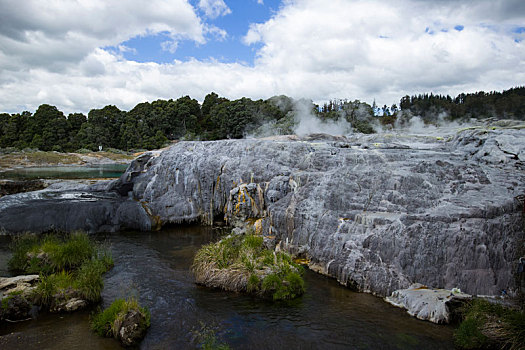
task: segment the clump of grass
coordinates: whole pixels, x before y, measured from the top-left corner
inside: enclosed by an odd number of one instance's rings
[[[518,311],[506,308],[500,305],[491,303],[482,299],[474,299],[463,308],[463,320],[454,334],[454,338],[457,346],[464,349],[498,348],[514,350],[523,349],[523,344],[525,344],[525,315],[523,311]]]
[[[113,260],[108,248],[97,244],[84,232],[75,232],[70,234],[62,234],[56,233],[39,236],[29,234],[20,236],[14,240],[12,245],[13,255],[8,264],[11,270],[17,270],[26,273],[40,273],[40,281],[35,290],[33,296],[37,304],[50,307],[57,299],[67,300],[73,296],[81,298],[89,302],[95,302],[99,300],[103,285],[102,275],[113,266]]]
[[[196,254],[192,267],[197,283],[212,287],[233,291],[244,291],[275,300],[292,299],[304,294],[304,281],[302,277],[303,268],[294,263],[289,255],[282,252],[276,253],[264,248],[262,237],[253,235],[231,235],[218,242],[203,246]]]
[[[48,274],[52,272],[58,272],[63,270],[70,271],[78,269],[83,263],[99,255],[101,249],[86,233],[78,231],[70,234],[51,233],[40,237],[32,234],[21,235],[14,240],[11,246],[14,254],[8,263],[10,270],[20,271],[26,273],[39,273]]]
[[[141,313],[144,317],[144,324],[138,326],[147,328],[150,327],[151,320],[151,316],[148,309],[139,305],[136,298],[122,299],[118,298],[109,307],[92,316],[90,323],[91,329],[100,336],[111,337],[117,337],[124,318],[127,313],[132,310],[135,310]]]

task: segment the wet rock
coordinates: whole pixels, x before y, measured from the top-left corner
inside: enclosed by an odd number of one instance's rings
[[[33,191],[39,190],[43,189],[47,187],[46,183],[40,180],[0,180],[0,197],[7,195],[18,193]]]
[[[83,230],[89,233],[96,232],[114,232],[127,228],[141,230],[150,230],[153,222],[148,214],[140,203],[126,197],[122,197],[114,192],[78,191],[73,190],[59,191],[44,191],[21,193],[0,198],[0,230],[9,233],[22,233],[28,231],[38,233],[49,231],[54,229],[68,232],[76,230]]]
[[[137,345],[144,337],[146,333],[148,326],[146,320],[146,316],[138,310],[129,310],[124,316],[121,321],[120,327],[115,327],[118,329],[117,336],[118,340],[125,346],[130,346]],[[119,320],[115,321],[119,323]]]
[[[21,276],[9,277],[0,277],[0,293],[3,293],[8,290],[19,285],[27,285],[31,286],[35,284],[39,281],[39,275],[19,275]]]
[[[414,284],[407,289],[394,291],[391,296],[385,298],[386,301],[392,305],[406,309],[409,314],[419,319],[441,324],[447,324],[454,320],[457,313],[457,309],[465,302],[473,298],[472,296],[461,292],[458,290],[433,289],[420,284]]]
[[[11,321],[17,321],[26,320],[31,318],[32,303],[25,298],[22,294],[16,294],[2,297],[1,314],[1,319]]]

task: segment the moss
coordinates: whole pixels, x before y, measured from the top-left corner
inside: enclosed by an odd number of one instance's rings
[[[198,283],[213,287],[218,287],[226,290],[239,291],[244,291],[275,300],[292,299],[302,295],[305,289],[302,275],[303,271],[302,267],[294,263],[290,255],[281,252],[277,253],[264,248],[262,237],[253,235],[231,235],[216,243],[203,246],[196,254],[192,268]]]
[[[500,305],[490,303],[482,299],[476,299],[465,305],[462,311],[463,315],[463,320],[455,332],[454,337],[456,345],[461,348],[468,349],[493,348],[501,348],[515,350],[522,349],[525,342],[525,315],[523,311],[518,311],[506,308]]]

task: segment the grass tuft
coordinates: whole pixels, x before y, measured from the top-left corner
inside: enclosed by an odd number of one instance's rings
[[[28,273],[40,273],[40,281],[34,292],[34,297],[37,303],[49,307],[57,297],[67,300],[73,295],[80,297],[89,302],[95,302],[99,300],[103,285],[102,275],[113,266],[113,261],[108,247],[98,245],[84,232],[76,232],[69,234],[48,234],[41,237],[29,234],[18,237],[12,243],[13,255],[8,264],[10,269]]]
[[[304,282],[302,278],[303,268],[294,263],[289,255],[281,252],[276,253],[264,248],[262,237],[253,235],[231,235],[218,242],[203,246],[196,254],[192,268],[197,283],[212,287],[233,291],[244,291],[275,300],[293,299],[304,293]]]
[[[90,324],[92,330],[101,336],[112,337],[117,337],[118,332],[124,317],[130,310],[138,310],[145,318],[145,322],[144,327],[149,328],[151,321],[151,316],[148,309],[139,305],[137,299],[133,298],[126,299],[117,299],[107,308],[92,316]]]
[[[500,305],[491,303],[482,299],[474,299],[463,307],[463,320],[454,334],[455,343],[459,347],[465,349],[498,348],[513,350],[523,349],[523,344],[525,344],[525,313],[522,311],[518,311],[506,308]]]

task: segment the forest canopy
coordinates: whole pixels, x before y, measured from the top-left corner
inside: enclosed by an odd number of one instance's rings
[[[283,134],[293,134],[301,114],[307,113],[323,123],[343,122],[350,126],[353,132],[375,133],[374,125],[394,126],[399,117],[420,116],[425,123],[433,124],[442,119],[453,120],[481,119],[488,118],[525,120],[525,87],[517,87],[501,92],[461,94],[455,97],[429,94],[404,96],[397,105],[379,107],[356,100],[331,100],[321,106],[305,100],[298,101],[286,96],[275,96],[266,100],[254,100],[244,97],[235,101],[222,97],[213,92],[207,95],[202,104],[188,96],[167,100],[140,103],[129,111],[123,111],[111,104],[101,109],[92,109],[87,116],[81,113],[73,113],[66,116],[54,106],[43,104],[33,113],[26,111],[14,114],[0,113],[0,148],[33,149],[68,152],[81,149],[98,150],[99,146],[123,150],[152,149],[163,147],[169,140],[212,140]]]

